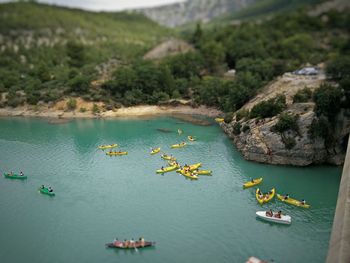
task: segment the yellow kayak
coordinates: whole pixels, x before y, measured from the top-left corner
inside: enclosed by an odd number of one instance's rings
[[[191,179],[197,180],[199,177],[196,175],[190,172],[187,172],[183,169],[179,170],[176,171],[178,172],[184,176]]]
[[[298,200],[288,197],[288,199],[285,199],[285,197],[283,195],[277,194],[277,198],[281,201],[286,203],[300,207],[306,208],[310,208],[310,205],[308,204],[302,204],[302,202]]]
[[[176,158],[172,156],[169,156],[164,154],[160,156],[162,157],[160,158],[163,158],[165,160],[176,161]]]
[[[172,165],[174,166],[169,166],[162,169],[160,169],[156,170],[156,173],[164,173],[173,171],[177,169],[178,167],[179,169],[179,165]]]
[[[111,155],[109,156],[116,155],[126,155],[129,153],[125,151],[121,152],[123,151],[118,151],[120,152],[107,152],[106,155]]]
[[[189,141],[195,141],[196,140],[193,136],[189,136],[187,137]]]
[[[211,173],[213,172],[210,170],[194,170],[193,173],[199,175],[213,175]]]
[[[215,121],[219,123],[223,122],[224,120],[224,118],[215,118]]]
[[[100,149],[108,149],[113,148],[118,146],[118,144],[113,144],[109,145],[103,145],[97,147]]]
[[[243,184],[243,188],[247,188],[252,187],[261,183],[263,179],[264,178],[260,178],[256,179],[253,179],[253,182],[251,181],[248,182]]]
[[[273,198],[275,194],[275,188],[272,188],[270,191],[270,193],[264,194],[263,193],[260,197],[258,193],[259,191],[259,187],[256,191],[256,198],[260,205],[261,204],[266,203],[273,199]]]
[[[171,145],[171,148],[181,148],[185,146],[186,146],[187,143],[183,142],[182,143]]]
[[[159,148],[152,149],[151,153],[149,154],[153,155],[160,152],[161,148],[157,147]]]
[[[168,161],[169,166],[178,165],[176,161]]]
[[[189,165],[190,171],[192,171],[198,169],[201,165],[201,163],[195,163],[197,164]]]

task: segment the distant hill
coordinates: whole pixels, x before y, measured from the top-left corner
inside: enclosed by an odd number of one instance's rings
[[[207,22],[216,17],[229,12],[234,12],[242,9],[250,4],[255,2],[257,0],[218,0],[214,1],[210,0],[187,0],[189,1],[158,7],[153,8],[139,9],[135,11],[145,14],[148,17],[162,25],[173,27],[196,21]]]
[[[324,1],[320,0],[259,0],[243,9],[234,12],[230,12],[213,20],[214,23],[223,22],[228,22],[234,20],[243,20],[261,18],[272,15],[275,15],[281,12],[289,11],[308,5],[313,4],[317,4]]]

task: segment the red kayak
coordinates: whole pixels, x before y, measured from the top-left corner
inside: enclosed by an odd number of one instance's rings
[[[155,246],[155,242],[147,241],[146,240],[142,246],[141,243],[142,242],[137,241],[132,245],[127,246],[129,247],[125,247],[121,241],[116,241],[112,243],[107,243],[106,246],[110,248],[127,249],[131,249],[147,247]]]

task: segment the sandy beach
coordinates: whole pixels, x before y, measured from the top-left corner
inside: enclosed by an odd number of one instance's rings
[[[136,118],[161,115],[200,115],[214,118],[223,113],[215,108],[209,108],[204,106],[200,106],[195,108],[187,105],[171,106],[143,105],[128,107],[124,107],[112,110],[104,110],[103,103],[96,103],[101,110],[97,114],[92,111],[93,103],[84,101],[78,97],[77,102],[77,108],[74,110],[66,110],[64,106],[67,100],[61,101],[50,107],[47,105],[35,106],[27,105],[14,108],[8,107],[0,109],[0,116],[8,116],[17,117],[21,116],[26,117],[40,117],[54,119],[90,118]],[[81,108],[87,109],[82,113]]]

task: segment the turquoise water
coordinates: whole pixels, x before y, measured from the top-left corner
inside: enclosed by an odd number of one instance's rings
[[[29,178],[23,181],[0,178],[0,262],[153,262],[243,262],[252,255],[268,260],[272,259],[276,262],[323,262],[326,256],[342,168],[326,166],[300,168],[265,165],[245,161],[235,149],[220,128],[216,125],[206,127],[193,125],[168,117],[146,120],[78,120],[63,124],[49,124],[45,119],[0,119],[0,173],[12,170],[17,173],[21,168]],[[162,151],[176,156],[181,164],[203,162],[203,169],[213,169],[213,176],[203,176],[197,181],[188,180],[174,172],[163,175],[156,175],[154,171],[165,164],[158,155],[149,155],[149,147],[162,147]],[[306,200],[312,205],[312,209],[297,208],[274,200],[262,208],[256,201],[253,189],[242,190],[242,184],[252,177],[264,177],[261,188],[264,192],[275,186],[278,193],[288,193],[293,197]],[[139,238],[139,235],[156,242],[157,247],[126,251],[105,248],[104,244],[116,238]],[[267,223],[256,219],[255,211],[269,209],[280,209],[292,216],[292,226],[286,226]],[[129,155],[112,157],[106,156],[103,151],[96,149],[100,144],[119,143],[119,149],[128,151]],[[195,135],[199,140],[182,149],[170,149],[169,145],[181,142],[188,135]],[[39,194],[37,189],[41,184],[52,185],[57,196],[51,197]],[[172,133],[158,132],[158,128],[171,129]],[[185,132],[181,137],[176,132],[179,127]]]

